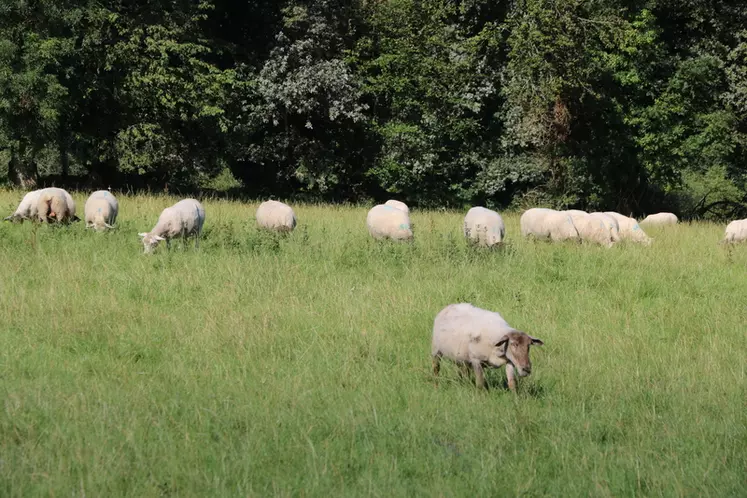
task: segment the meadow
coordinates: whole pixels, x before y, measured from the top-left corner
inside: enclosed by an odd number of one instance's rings
[[[294,205],[300,226],[287,238],[257,231],[253,216],[258,204],[205,199],[206,224],[199,250],[176,243],[145,256],[137,232],[148,231],[173,197],[119,195],[120,217],[112,233],[86,231],[82,222],[68,227],[0,224],[0,497],[67,496],[747,496],[747,246],[720,247],[724,225],[700,222],[646,232],[656,240],[651,247],[624,244],[608,249],[586,245],[536,243],[519,237],[519,213],[505,213],[509,241],[501,250],[483,251],[468,247],[461,235],[462,212],[413,210],[414,244],[375,243],[365,230],[366,206]],[[430,342],[433,317],[447,304],[464,301],[502,313],[511,325],[546,341],[532,350],[533,374],[520,380],[517,394],[507,391],[504,369],[487,372],[489,391],[479,391],[446,360],[438,380],[431,375]],[[2,217],[11,213],[23,195],[5,190],[0,195]],[[74,193],[81,217],[86,193]]]

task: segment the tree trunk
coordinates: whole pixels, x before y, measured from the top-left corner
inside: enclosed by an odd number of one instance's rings
[[[38,177],[38,173],[35,161],[29,160],[21,160],[22,154],[18,154],[15,148],[11,147],[11,157],[8,168],[8,180],[13,185],[25,189],[31,189],[36,185]]]

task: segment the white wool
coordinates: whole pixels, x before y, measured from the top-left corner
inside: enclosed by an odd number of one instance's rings
[[[725,236],[722,242],[726,243],[730,243],[747,242],[747,219],[733,221],[728,224],[725,231]]]
[[[386,201],[384,205],[394,207],[403,211],[409,214],[409,209],[407,205],[403,202],[396,200],[391,199],[387,201]]]
[[[660,226],[674,225],[678,223],[678,217],[672,213],[664,212],[650,215],[640,222],[641,225]]]
[[[435,317],[432,340],[432,355],[439,353],[445,357],[455,361],[468,362],[476,358],[482,361],[491,362],[497,366],[504,364],[495,353],[495,344],[499,341],[509,332],[514,330],[499,313],[482,309],[467,303],[451,304],[444,309]]]
[[[610,234],[611,242],[616,243],[621,240],[619,225],[618,221],[613,217],[605,213],[599,212],[594,212],[589,214],[592,218],[600,220],[607,228]]]
[[[463,228],[465,237],[472,242],[482,246],[490,247],[502,243],[505,237],[505,225],[503,220],[497,212],[483,207],[479,207],[470,208],[464,219]]]
[[[118,202],[115,196],[106,190],[99,190],[91,194],[84,205],[84,211],[85,223],[87,228],[91,227],[98,231],[112,228],[118,215]]]
[[[522,236],[526,237],[531,236],[541,239],[549,239],[553,241],[576,240],[581,240],[578,231],[569,215],[555,210],[544,208],[531,208],[522,214],[520,221]]]
[[[75,211],[76,213],[75,203],[71,195],[66,190],[59,188],[51,187],[39,190],[39,195],[36,201],[37,210],[36,215],[39,220],[46,222],[51,217],[60,222],[68,222],[76,220]],[[50,215],[54,212],[54,216]]]
[[[256,219],[259,227],[270,230],[274,230],[284,232],[292,231],[297,225],[297,218],[292,208],[286,204],[273,200],[262,202],[256,212]]]
[[[633,218],[628,217],[616,212],[604,212],[609,216],[613,218],[617,221],[619,229],[620,239],[627,240],[646,245],[650,245],[652,240],[639,225],[637,221]]]
[[[394,207],[386,205],[376,205],[368,213],[366,221],[369,233],[374,238],[378,240],[383,239],[389,239],[397,241],[411,240],[413,236],[408,213]]]
[[[585,212],[573,211],[575,212],[563,211],[570,216],[582,240],[588,242],[594,243],[610,247],[615,243],[609,227],[609,220],[604,216],[593,216]]]
[[[41,192],[41,190],[35,190],[25,194],[18,206],[13,214],[4,219],[8,221],[18,221],[22,222],[24,220],[36,219],[37,215],[37,202]]]

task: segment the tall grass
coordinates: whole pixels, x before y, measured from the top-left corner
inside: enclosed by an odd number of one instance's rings
[[[505,215],[510,242],[501,251],[474,251],[461,239],[461,212],[413,212],[417,240],[412,244],[375,243],[366,235],[364,207],[295,205],[300,227],[287,238],[258,232],[252,218],[257,205],[206,200],[207,222],[200,250],[178,244],[145,257],[137,233],[152,228],[161,209],[176,200],[168,197],[121,196],[118,229],[104,234],[85,231],[82,223],[67,227],[0,224],[0,496],[514,496],[745,496],[747,492],[747,374],[747,247],[721,248],[722,226],[699,223],[652,231],[653,246],[624,245],[610,249],[583,245],[554,245],[521,240],[517,215]],[[430,336],[433,317],[446,304],[462,301],[501,312],[510,324],[544,340],[546,346],[532,349],[533,375],[520,380],[517,396],[506,390],[503,370],[488,372],[489,392],[478,391],[445,361],[438,383],[430,373]],[[2,192],[0,210],[11,213],[21,194]],[[74,195],[82,213],[84,194]]]

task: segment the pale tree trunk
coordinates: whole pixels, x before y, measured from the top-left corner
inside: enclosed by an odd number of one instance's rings
[[[8,168],[8,180],[13,185],[25,189],[31,189],[37,184],[38,173],[35,161],[29,160],[21,160],[22,154],[16,153],[18,152],[15,148],[11,147],[11,157]]]

